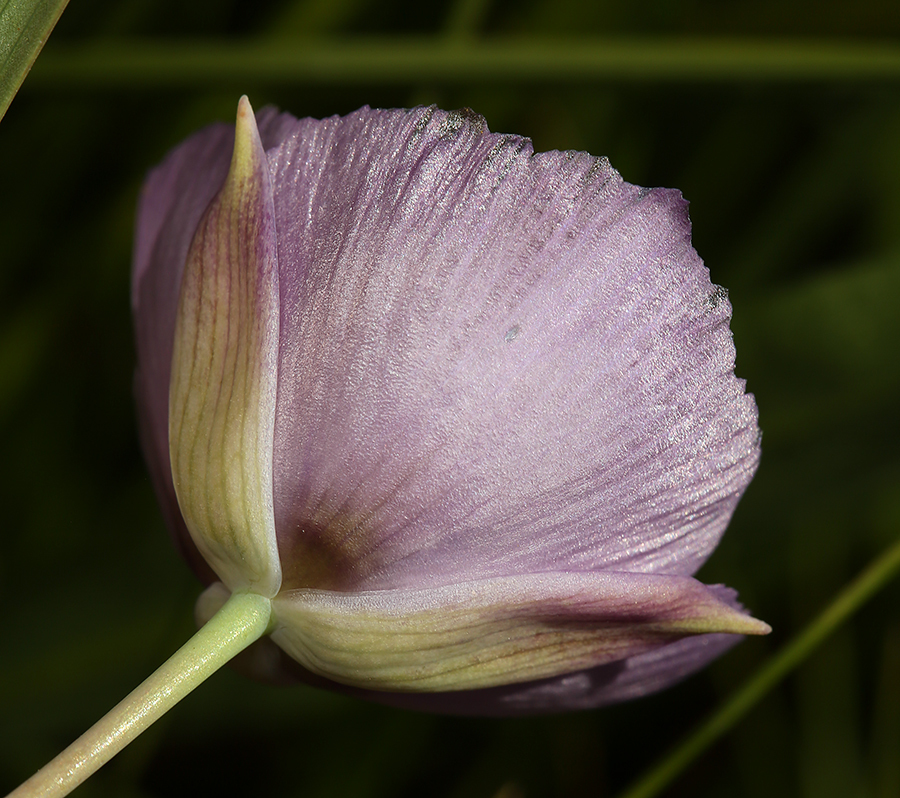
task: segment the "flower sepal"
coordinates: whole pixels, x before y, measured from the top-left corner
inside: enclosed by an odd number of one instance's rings
[[[281,571],[274,525],[272,459],[277,378],[278,324],[279,299],[273,197],[267,164],[252,108],[244,96],[238,108],[234,150],[228,177],[202,219],[191,243],[182,279],[175,333],[169,404],[169,446],[173,481],[181,512],[195,545],[218,576],[233,590],[246,589],[271,598],[281,586]]]
[[[626,659],[688,636],[713,633],[768,634],[770,626],[746,614],[734,600],[734,592],[721,586],[709,587],[690,577],[653,574],[603,572],[599,573],[543,573],[463,582],[435,588],[347,592],[305,589],[284,591],[272,601],[274,618],[273,641],[307,670],[336,682],[367,689],[396,692],[440,692],[477,689],[546,678]]]

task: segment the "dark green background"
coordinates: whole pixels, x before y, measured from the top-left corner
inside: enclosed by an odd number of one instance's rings
[[[238,95],[248,93],[256,108],[272,102],[299,116],[346,113],[364,104],[470,106],[486,116],[492,130],[530,135],[538,149],[583,149],[606,155],[631,183],[679,187],[691,202],[695,246],[733,301],[738,373],[757,397],[764,434],[763,464],[720,548],[699,577],[739,588],[744,602],[775,629],[769,638],[748,640],[702,674],[659,696],[608,709],[522,721],[450,719],[388,709],[304,688],[281,690],[246,682],[229,670],[216,675],[79,791],[80,796],[497,796],[614,796],[803,626],[873,557],[896,540],[900,526],[900,463],[897,456],[900,377],[900,79],[733,80],[711,73],[689,80],[440,80],[335,85],[213,80],[160,89],[150,77],[135,88],[101,88],[40,78],[41,59],[0,126],[0,757],[0,792],[17,784],[94,721],[189,636],[198,585],[169,544],[137,446],[131,388],[133,353],[129,313],[129,262],[135,198],[144,172],[185,135],[214,119],[232,119]],[[671,788],[672,796],[888,798],[900,793],[900,593],[896,583],[878,596]],[[761,44],[811,41],[892,44],[900,35],[900,5],[876,0],[821,2],[495,0],[473,19],[472,35],[642,38],[753,36]],[[453,5],[412,0],[263,2],[73,0],[44,52],[49,62],[57,46],[155,39],[308,42],[358,35],[451,36]]]

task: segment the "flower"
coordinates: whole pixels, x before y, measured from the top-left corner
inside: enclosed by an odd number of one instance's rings
[[[144,447],[168,525],[207,588],[197,607],[205,619],[234,591],[252,591],[271,599],[275,630],[250,667],[271,676],[291,674],[388,702],[445,711],[506,714],[590,707],[658,690],[706,663],[743,635],[769,631],[741,608],[730,588],[704,585],[691,577],[715,547],[759,461],[755,402],[735,375],[729,303],[691,246],[687,204],[676,191],[629,186],[606,161],[581,153],[534,153],[528,139],[490,133],[481,118],[468,111],[362,109],[344,118],[298,120],[267,108],[256,117],[243,97],[235,132],[221,124],[204,129],[175,149],[146,179],[138,213],[132,294],[138,353],[136,384]]]

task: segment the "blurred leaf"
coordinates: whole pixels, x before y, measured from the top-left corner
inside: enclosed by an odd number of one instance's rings
[[[0,3],[0,120],[3,116],[17,91],[67,4],[68,0],[6,0]]]
[[[369,37],[350,40],[319,41],[247,40],[238,42],[205,40],[115,41],[56,47],[50,57],[42,59],[35,82],[45,86],[142,87],[213,85],[234,79],[331,85],[353,83],[408,83],[421,80],[462,81],[570,81],[587,80],[751,82],[900,80],[900,46],[793,42],[777,43],[749,40],[713,38],[703,39],[530,38],[483,41],[415,36]],[[316,18],[316,24],[329,25],[331,20]]]
[[[879,406],[887,410],[895,403],[900,387],[900,374],[893,360],[893,346],[900,338],[900,318],[895,309],[900,290],[900,259],[868,264],[849,264],[839,270],[821,273],[763,300],[753,313],[757,326],[754,337],[743,346],[739,354],[741,367],[778,377],[778,395],[762,409],[763,427],[784,442],[817,436],[841,423],[865,421],[863,413]]]

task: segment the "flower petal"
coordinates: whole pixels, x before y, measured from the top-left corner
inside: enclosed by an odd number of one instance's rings
[[[423,694],[419,693],[394,693],[344,688],[344,692],[362,698],[397,707],[448,714],[476,716],[516,716],[590,709],[647,696],[676,684],[699,670],[741,640],[743,636],[728,634],[706,634],[687,637],[630,658],[585,670],[527,683],[503,685],[479,690]],[[275,683],[275,674],[286,684],[286,677],[293,677],[293,682],[302,681],[291,669],[292,660],[282,653],[283,660],[279,663],[270,651],[269,658],[254,669],[246,670],[248,676],[259,678],[261,672],[268,681]]]
[[[245,676],[273,685],[307,684],[396,707],[449,714],[476,716],[508,716],[583,710],[646,696],[676,684],[704,667],[742,639],[740,634],[703,634],[686,637],[629,658],[588,669],[545,679],[473,690],[428,693],[390,692],[347,686],[312,673],[303,667],[268,638],[262,639],[232,663]],[[228,598],[231,592],[220,583],[209,588],[197,601],[197,625],[205,623]],[[741,611],[733,590],[717,586],[711,588],[722,601]]]
[[[677,191],[642,189],[625,183],[605,160],[574,153],[534,154],[527,139],[490,134],[475,115],[419,109],[412,112],[363,110],[343,119],[301,120],[269,156],[275,194],[282,293],[282,341],[275,439],[275,513],[287,586],[358,590],[445,584],[457,580],[561,569],[693,573],[714,548],[757,465],[759,453],[755,403],[735,376],[729,304],[691,246],[686,204]]]
[[[423,692],[469,690],[545,678],[627,659],[689,635],[716,633],[765,634],[769,627],[734,608],[701,583],[687,577],[623,573],[546,573],[471,582],[423,590],[390,590],[349,593],[315,590],[295,590],[280,594],[272,603],[278,625],[271,638],[307,670],[340,683],[377,690]]]
[[[183,276],[175,331],[169,409],[169,445],[174,485],[185,524],[202,556],[231,590],[246,588],[270,597],[276,594],[281,583],[272,500],[272,456],[277,370],[279,302],[273,202],[266,160],[250,104],[244,97],[239,105],[233,158],[227,178],[200,223],[189,250]]]
[[[183,269],[191,239],[204,212],[224,181],[233,149],[233,126],[215,125],[196,134],[170,153],[163,163],[149,174],[142,190],[137,213],[132,281],[132,302],[138,366],[134,377],[141,441],[151,477],[169,529],[182,552],[205,582],[215,578],[191,541],[179,509],[172,482],[168,443],[168,400],[176,313]]]

